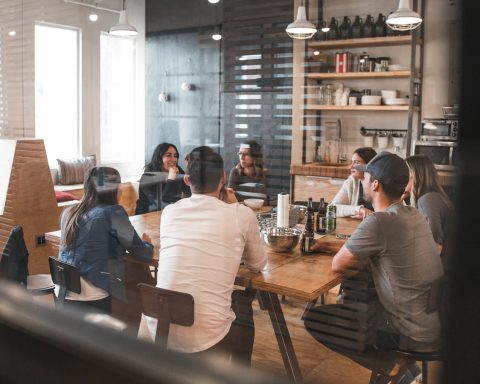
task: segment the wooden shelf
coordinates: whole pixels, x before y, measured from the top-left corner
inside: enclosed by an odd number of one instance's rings
[[[324,105],[311,104],[304,106],[307,111],[321,110],[328,111],[409,111],[409,105],[354,105],[350,106],[328,105]],[[419,111],[419,107],[413,107],[415,111]]]
[[[385,46],[406,45],[411,44],[412,40],[412,36],[408,35],[404,36],[375,37],[369,38],[360,38],[339,40],[317,41],[310,42],[308,45],[310,48],[323,49],[357,47]],[[420,41],[416,42],[420,44]]]
[[[377,78],[408,78],[411,74],[411,70],[405,70],[401,71],[394,71],[372,72],[356,72],[334,73],[309,73],[305,76],[310,79],[320,80],[325,79],[354,79]]]

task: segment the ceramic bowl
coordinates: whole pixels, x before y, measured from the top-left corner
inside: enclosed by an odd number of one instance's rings
[[[381,96],[371,95],[363,95],[361,99],[362,105],[381,105],[381,101],[382,97]]]
[[[254,210],[258,209],[262,207],[264,203],[264,200],[262,199],[246,199],[242,202],[244,202],[244,204]]]
[[[397,98],[398,92],[397,90],[381,90],[381,94],[382,98]]]
[[[298,229],[294,228],[282,228],[274,227],[272,228],[268,228],[262,232],[264,241],[273,251],[278,252],[291,252],[298,243],[302,233],[302,231]]]

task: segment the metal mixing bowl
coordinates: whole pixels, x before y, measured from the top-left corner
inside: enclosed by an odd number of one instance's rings
[[[289,252],[298,244],[302,231],[298,229],[294,228],[285,228],[271,227],[262,231],[263,238],[265,242],[273,251],[278,252]]]

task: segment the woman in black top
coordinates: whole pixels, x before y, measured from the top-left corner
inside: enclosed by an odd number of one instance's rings
[[[185,173],[178,163],[179,154],[176,146],[170,143],[161,143],[154,150],[151,161],[144,167],[144,173],[140,181],[139,192],[135,214],[141,214],[161,210],[167,205],[175,202],[184,197],[191,196],[190,188],[184,183],[183,176]]]
[[[228,181],[228,187],[233,189],[236,191],[237,199],[240,201],[250,197],[261,197],[254,195],[259,194],[264,195],[267,199],[267,179],[266,171],[263,160],[262,149],[260,145],[254,140],[250,140],[241,144],[238,153],[239,159],[239,163],[230,170]]]

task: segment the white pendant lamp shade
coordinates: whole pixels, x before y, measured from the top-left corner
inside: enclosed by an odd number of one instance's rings
[[[117,24],[110,29],[109,33],[113,35],[122,36],[136,36],[138,33],[135,27],[134,27],[128,23],[128,21],[125,9],[123,9],[120,14],[119,20],[118,24]]]
[[[401,31],[412,30],[418,27],[422,23],[422,19],[419,14],[415,12],[411,9],[409,4],[409,0],[399,0],[399,8],[393,13],[389,15],[386,21],[387,25],[392,29]]]
[[[286,31],[288,35],[292,38],[297,39],[308,39],[312,37],[316,33],[317,29],[316,29],[315,25],[309,22],[306,17],[306,11],[305,6],[301,5],[298,9],[297,16],[296,20],[292,23],[287,26]]]

